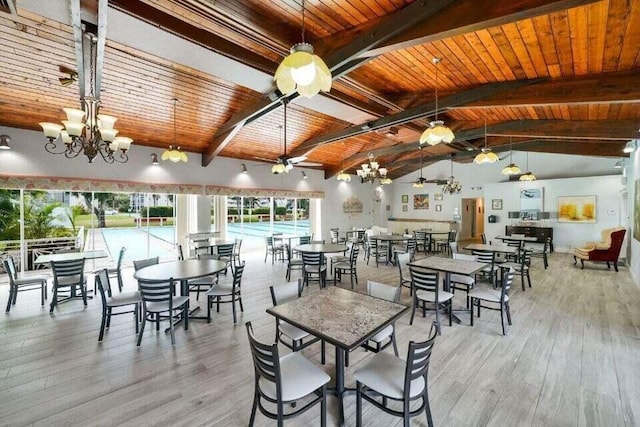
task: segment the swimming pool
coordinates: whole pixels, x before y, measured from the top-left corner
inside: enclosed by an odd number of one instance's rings
[[[170,249],[169,245],[165,245],[159,244],[155,239],[151,239],[148,244],[148,235],[145,228],[104,228],[100,230],[111,255],[115,258],[123,246],[127,248],[123,261],[130,261],[158,256],[162,259],[171,258],[175,258],[176,254]],[[173,227],[156,227],[159,228],[169,228],[173,231]]]

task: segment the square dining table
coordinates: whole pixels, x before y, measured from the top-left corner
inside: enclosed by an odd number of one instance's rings
[[[333,286],[321,289],[297,299],[265,310],[270,314],[281,320],[289,323],[335,346],[335,388],[328,390],[337,396],[339,403],[339,424],[344,425],[344,416],[343,397],[346,392],[355,392],[355,389],[346,389],[344,383],[344,365],[346,352],[355,349],[410,310],[408,306],[373,297]]]

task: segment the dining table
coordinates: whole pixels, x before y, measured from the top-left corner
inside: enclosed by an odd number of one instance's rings
[[[327,287],[282,304],[272,307],[265,311],[278,319],[289,323],[335,346],[335,369],[334,386],[327,391],[338,398],[339,416],[339,425],[344,425],[344,410],[343,401],[345,394],[355,393],[355,389],[345,387],[345,356],[347,352],[357,348],[366,342],[377,333],[395,321],[409,310],[408,306],[373,297],[367,295],[337,287]]]
[[[368,238],[375,241],[380,242],[387,242],[387,251],[386,264],[390,264],[395,265],[393,258],[393,243],[404,242],[413,238],[414,237],[409,235],[393,234],[382,234],[378,235],[373,235]]]
[[[505,241],[505,240],[514,241],[535,242],[539,241],[537,237],[520,236],[504,235],[500,235],[495,237],[495,239]]]
[[[108,256],[107,252],[103,250],[93,250],[91,251],[65,252],[39,255],[34,262],[34,264],[48,264],[52,262],[67,261],[74,261],[82,259],[88,260],[89,259],[98,259],[107,258]],[[70,298],[77,298],[75,286],[72,286],[70,292]],[[94,290],[86,289],[86,299],[93,299],[93,296],[89,295]]]
[[[431,256],[415,261],[411,262],[407,265],[411,266],[420,267],[444,273],[445,275],[444,290],[450,293],[451,285],[451,274],[456,274],[468,276],[472,276],[473,275],[487,266],[487,264],[480,262]],[[461,323],[461,319],[454,314],[456,312],[469,312],[468,308],[452,310],[452,319],[458,323]]]
[[[467,250],[488,251],[497,253],[514,254],[518,254],[518,248],[505,245],[497,245],[477,243],[472,243],[465,246],[464,249]]]
[[[199,250],[206,249],[206,253],[213,254],[213,248],[224,245],[230,245],[235,244],[235,240],[231,240],[218,238],[210,238],[212,239],[192,241],[189,245],[190,249],[194,249],[194,254],[197,255]]]
[[[292,259],[292,253],[293,249],[292,241],[298,239],[302,237],[307,237],[308,235],[286,234],[276,234],[271,236],[275,240],[273,241],[279,240],[283,241],[285,240],[288,242],[286,248],[287,246],[287,259]]]
[[[180,282],[180,291],[182,296],[189,296],[189,290],[188,281],[194,279],[200,278],[218,273],[225,270],[227,266],[226,262],[212,259],[187,259],[183,260],[172,261],[156,264],[142,268],[134,273],[134,278],[143,280],[156,281],[167,281],[170,279]],[[194,319],[207,320],[207,316],[194,316],[193,314],[201,308],[197,306],[189,311],[189,318]]]

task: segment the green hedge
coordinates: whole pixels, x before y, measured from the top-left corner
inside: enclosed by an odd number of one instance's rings
[[[141,214],[143,218],[147,217],[147,213],[150,218],[154,218],[163,217],[165,218],[174,216],[173,207],[169,206],[154,206],[150,207],[146,207],[142,209]]]
[[[262,208],[256,208],[250,210],[246,208],[243,209],[243,214],[246,215],[252,214],[251,215],[269,214],[270,210],[267,206]],[[276,207],[275,215],[287,215],[287,207]],[[238,215],[238,208],[228,208],[228,215]]]

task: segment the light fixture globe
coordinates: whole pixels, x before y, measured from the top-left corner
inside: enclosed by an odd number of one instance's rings
[[[474,158],[474,163],[479,164],[494,163],[498,161],[499,159],[497,155],[490,150],[492,149],[486,148],[482,148],[480,153]]]
[[[331,89],[332,81],[331,72],[321,58],[313,53],[313,46],[308,43],[299,43],[291,47],[289,54],[281,63],[275,73],[274,78],[277,88],[285,95],[291,94],[296,91],[302,96],[309,98],[313,97],[321,91],[327,92]]]
[[[176,163],[181,161],[186,163],[188,160],[187,154],[182,151],[180,146],[169,145],[169,149],[164,151],[161,157],[162,161],[170,161]],[[116,142],[118,139],[116,137]]]
[[[283,164],[281,160],[279,159],[277,163],[272,167],[271,172],[274,174],[279,174],[288,173],[290,169],[286,169],[288,168]]]
[[[424,183],[419,180],[417,180],[412,184],[413,188],[422,188],[424,187]]]
[[[450,143],[454,140],[455,136],[451,129],[445,126],[443,121],[438,120],[436,121],[432,121],[429,126],[422,134],[419,140],[420,144],[428,143],[430,145],[436,145],[443,142],[446,143]]]
[[[516,175],[521,173],[521,170],[516,164],[512,163],[502,169],[501,174],[504,175]]]
[[[337,176],[337,178],[336,178],[338,181],[349,182],[351,181],[351,176],[348,174],[343,171],[345,170],[342,170]]]
[[[527,172],[519,177],[519,180],[522,181],[535,181],[536,179],[535,175],[531,172]]]

